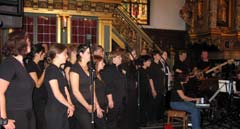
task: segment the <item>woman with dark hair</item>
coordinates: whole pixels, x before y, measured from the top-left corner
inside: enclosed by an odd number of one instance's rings
[[[91,103],[91,97],[90,78],[90,74],[89,70],[88,63],[90,60],[90,51],[87,45],[85,44],[83,44],[78,46],[77,53],[78,61],[71,67],[70,72],[70,80],[72,91],[74,96],[73,100],[76,107],[75,116],[77,119],[81,128],[82,129],[90,129],[92,128],[91,119],[91,114],[93,106]]]
[[[97,97],[96,102],[97,100],[96,105],[97,116],[95,120],[96,126],[97,129],[107,129],[106,120],[106,116],[105,114],[107,110],[107,95],[111,93],[109,93],[107,92],[105,84],[103,81],[100,73],[103,69],[105,65],[103,57],[95,55],[93,59],[94,59],[96,74],[95,82],[96,96]]]
[[[111,129],[123,128],[123,124],[120,122],[123,122],[124,118],[123,119],[124,114],[124,110],[126,107],[126,103],[124,103],[126,100],[126,91],[127,93],[126,84],[126,76],[122,70],[122,69],[118,67],[122,64],[122,52],[120,51],[114,51],[110,53],[109,58],[109,62],[110,64],[105,67],[102,73],[102,78],[106,84],[107,90],[108,93],[112,93],[107,95],[108,103],[108,121],[107,119],[108,128]]]
[[[45,75],[45,70],[41,69],[39,65],[39,62],[44,60],[45,54],[45,50],[43,46],[42,48],[42,44],[36,44],[34,45],[33,45],[30,52],[25,60],[25,65],[27,69],[28,72],[34,81],[35,83],[35,87],[33,91],[33,107],[35,112],[36,120],[36,129],[45,129],[46,124],[45,120],[44,111],[47,100],[47,92],[45,86],[44,87],[43,82]]]
[[[141,126],[145,126],[150,119],[150,114],[151,98],[151,94],[150,81],[149,83],[150,77],[148,71],[149,66],[150,68],[151,62],[151,57],[148,55],[143,55],[145,56],[141,56],[138,60],[140,66],[139,71],[139,79],[140,95],[139,93],[140,101],[140,124]]]
[[[196,107],[194,102],[199,102],[200,100],[200,98],[193,98],[186,95],[185,96],[184,88],[185,84],[189,81],[189,77],[183,74],[181,75],[180,75],[175,79],[174,86],[171,93],[171,100],[170,105],[172,109],[180,110],[185,111],[189,113],[190,113],[191,120],[192,124],[192,128],[194,129],[198,129],[202,128],[200,126],[201,121],[200,123],[201,118],[200,114],[200,110]]]
[[[11,129],[15,128],[20,129],[35,129],[35,120],[34,113],[32,109],[32,93],[34,86],[34,82],[30,76],[27,72],[24,65],[23,60],[24,56],[30,52],[31,44],[29,41],[28,35],[24,32],[14,32],[9,35],[9,37],[7,41],[3,48],[3,54],[7,57],[0,66],[0,104],[1,108],[0,110],[1,114],[1,118],[8,119],[12,119],[16,121],[14,126],[14,122],[10,122],[3,127],[6,129]]]
[[[71,101],[71,100],[67,86],[68,85],[64,72],[60,67],[60,66],[66,62],[67,58],[67,51],[66,47],[62,44],[53,44],[50,48],[48,52],[48,58],[52,59],[51,60],[51,63],[46,69],[44,81],[44,86],[45,84],[48,94],[48,99],[45,110],[46,126],[47,124],[46,129],[69,129],[68,118],[72,116],[75,108]]]

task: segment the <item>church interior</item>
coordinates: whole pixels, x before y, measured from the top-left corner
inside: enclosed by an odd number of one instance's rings
[[[69,46],[73,44],[78,45],[89,42],[93,45],[99,45],[103,48],[106,58],[110,56],[112,51],[121,49],[127,52],[135,50],[137,56],[141,56],[143,49],[150,53],[157,51],[162,52],[167,52],[168,56],[165,61],[168,65],[170,70],[174,75],[176,65],[183,50],[187,55],[186,62],[191,72],[196,77],[200,74],[206,77],[197,81],[189,79],[190,85],[198,85],[197,91],[190,91],[189,95],[201,94],[206,101],[210,99],[209,104],[197,107],[201,113],[201,129],[238,129],[240,126],[240,110],[239,106],[240,100],[240,0],[0,0],[0,63],[6,58],[2,53],[5,44],[8,40],[8,36],[11,32],[24,30],[28,35],[32,45],[37,44],[46,44],[50,46],[55,43]],[[177,112],[170,113],[175,110],[169,108],[165,110],[164,117],[159,121],[152,121],[142,124],[139,119],[140,116],[138,111],[139,105],[135,105],[136,112],[126,118],[131,122],[124,122],[124,129],[176,129],[180,128],[189,129],[189,128],[196,129],[191,125],[193,122],[189,112]],[[207,51],[209,60],[212,66],[202,70],[195,75],[192,69],[199,65],[198,61],[202,59],[202,51]],[[221,89],[221,80],[223,80],[225,85],[229,86],[231,90],[226,88],[225,93]],[[167,119],[178,117],[172,122]],[[136,96],[136,103],[142,101]],[[137,82],[138,86],[141,85]]]

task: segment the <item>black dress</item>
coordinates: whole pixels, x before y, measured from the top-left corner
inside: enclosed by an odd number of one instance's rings
[[[88,103],[89,104],[91,104],[91,99],[90,82],[90,76],[87,75],[83,70],[79,63],[75,63],[71,68],[70,72],[73,72],[78,74],[79,76],[79,90],[82,94],[84,98]],[[74,97],[73,100],[73,102],[76,108],[75,111],[75,116],[79,122],[81,129],[90,129],[92,128],[91,119],[91,115],[83,105]]]
[[[48,95],[48,99],[45,110],[46,123],[47,123],[46,129],[69,129],[67,113],[67,107],[58,101],[55,97],[51,88],[49,81],[53,80],[57,80],[60,92],[62,93],[65,98],[66,98],[64,87],[67,86],[67,81],[64,75],[63,74],[64,72],[55,65],[54,64],[50,64],[47,68],[45,72],[46,76],[45,74],[44,84],[46,87]]]
[[[35,87],[33,91],[33,108],[35,113],[36,121],[36,129],[45,129],[46,127],[45,115],[44,115],[46,103],[47,101],[47,93],[45,85],[42,84],[39,89]],[[42,74],[43,71],[40,69],[39,65],[34,62],[35,61],[29,60],[28,61],[26,64],[26,66],[28,73],[36,72],[35,73],[37,74],[37,78],[40,78]]]
[[[12,119],[16,120],[15,125],[17,129],[35,129],[35,120],[34,113],[32,109],[32,93],[34,86],[34,82],[23,65],[16,59],[13,57],[9,57],[4,60],[0,66],[0,78],[9,82],[9,84],[8,88],[5,93],[6,101],[6,112],[8,116],[8,119]]]
[[[103,118],[98,118],[96,115],[95,119],[96,127],[98,129],[107,129],[106,120],[106,115],[105,113],[107,110],[106,111],[107,107],[107,99],[106,95],[107,95],[105,83],[101,80],[97,78],[95,80],[96,94],[98,101],[98,102],[100,106],[105,112],[103,112]]]

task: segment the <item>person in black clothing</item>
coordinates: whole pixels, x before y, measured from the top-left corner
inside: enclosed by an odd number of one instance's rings
[[[70,72],[70,80],[73,96],[74,94],[73,100],[75,101],[73,101],[76,107],[75,116],[77,119],[81,128],[82,129],[90,129],[92,128],[91,119],[92,108],[94,108],[94,104],[91,103],[91,97],[90,78],[90,74],[88,64],[90,60],[90,51],[87,45],[86,44],[82,44],[78,46],[77,52],[77,56],[78,58],[76,63],[71,67]]]
[[[68,88],[70,93],[70,97],[73,97],[73,95],[70,82],[70,70],[72,66],[76,63],[77,59],[77,45],[75,44],[71,44],[68,48],[68,59],[64,65],[64,70],[69,86]],[[72,129],[79,129],[80,127],[79,123],[76,118],[74,113],[73,116],[68,119],[69,121],[69,128]],[[73,101],[73,98],[72,99]]]
[[[163,51],[160,53],[161,55],[160,63],[162,64],[162,71],[164,72],[163,81],[163,85],[165,86],[163,86],[165,89],[167,93],[166,92],[166,96],[162,96],[165,98],[163,100],[165,101],[160,105],[165,106],[165,110],[169,109],[170,107],[170,95],[172,94],[170,94],[172,86],[171,88],[171,84],[173,80],[169,65],[168,66],[167,61],[168,55],[166,51]]]
[[[27,72],[24,65],[23,60],[24,56],[30,52],[31,46],[28,36],[25,32],[21,31],[20,33],[15,31],[10,34],[8,39],[6,43],[3,48],[3,54],[7,57],[0,66],[0,106],[1,118],[6,119],[11,119],[17,122],[10,122],[3,127],[9,129],[17,128],[18,129],[35,129],[35,118],[34,113],[32,107],[32,93],[34,86],[34,82],[30,76]]]
[[[107,103],[107,97],[105,97],[109,94],[106,89],[105,83],[103,81],[100,73],[103,69],[105,65],[103,57],[95,55],[94,58],[95,67],[96,73],[95,84],[96,100],[97,102],[96,107],[96,116],[95,120],[96,126],[97,129],[107,129],[106,121]]]
[[[147,55],[143,55],[145,56],[141,56],[138,60],[139,60],[140,69],[139,67],[139,82],[140,94],[139,93],[140,100],[140,124],[141,126],[145,126],[150,119],[149,117],[151,112],[150,111],[151,107],[150,109],[151,104],[150,101],[152,97],[151,93],[150,82],[149,83],[150,78],[148,72],[148,68],[150,67],[151,63],[151,57]]]
[[[187,56],[187,52],[183,50],[180,50],[178,54],[178,58],[175,63],[173,67],[174,75],[176,77],[180,76],[179,75],[181,76],[183,74],[189,74],[191,72],[191,68],[189,67],[188,66],[186,62]]]
[[[175,79],[174,86],[171,93],[171,100],[170,104],[172,109],[180,110],[185,111],[189,113],[190,113],[191,120],[192,126],[193,129],[200,129],[200,123],[201,118],[200,114],[200,110],[196,107],[194,102],[199,102],[200,98],[194,98],[190,97],[185,94],[185,85],[188,81],[189,80],[188,76],[184,75],[180,75],[176,78]]]
[[[123,60],[123,62],[120,66],[124,71],[126,73],[127,85],[127,97],[126,110],[124,115],[126,116],[123,122],[126,125],[125,128],[128,129],[126,128],[130,129],[137,128],[137,120],[138,122],[137,115],[137,78],[138,74],[137,67],[138,69],[138,64],[136,64],[137,57],[136,50],[133,49],[127,53],[124,52],[124,53],[126,56],[126,61]]]
[[[67,56],[67,51],[66,47],[62,44],[53,44],[50,48],[48,52],[48,57],[51,61],[51,63],[46,69],[44,81],[44,84],[46,87],[48,95],[48,99],[45,110],[46,128],[47,129],[69,129],[68,118],[72,116],[75,109],[73,104],[72,103],[69,92],[67,88],[68,84],[63,70],[60,66],[66,62]]]
[[[164,101],[167,91],[164,86],[164,82],[163,80],[165,75],[163,71],[162,70],[162,65],[160,61],[161,57],[159,52],[157,51],[153,51],[153,61],[149,69],[150,80],[150,84],[152,96],[152,107],[151,120],[152,122],[156,122],[162,119],[163,119],[164,115],[165,107],[165,101]]]
[[[122,62],[122,52],[120,51],[114,51],[110,53],[109,58],[109,62],[110,64],[105,66],[104,70],[102,72],[102,79],[103,79],[105,83],[107,88],[107,92],[112,94],[107,95],[108,101],[108,117],[107,124],[109,129],[113,129],[122,128],[122,124],[121,122],[126,118],[123,118],[124,113],[123,112],[126,107],[126,77],[121,68],[119,68],[119,67]]]
[[[28,72],[34,81],[36,86],[33,91],[33,106],[36,118],[36,128],[39,129],[45,129],[46,125],[44,113],[45,107],[47,100],[47,93],[46,88],[43,84],[43,82],[45,74],[45,70],[40,69],[39,62],[43,60],[45,56],[44,46],[43,48],[41,44],[36,44],[32,46],[31,51],[25,60],[25,64]]]

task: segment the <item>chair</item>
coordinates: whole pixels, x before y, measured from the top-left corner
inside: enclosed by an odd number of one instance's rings
[[[175,120],[182,121],[182,125],[183,129],[187,129],[188,125],[188,116],[187,112],[178,110],[176,110],[170,109],[172,110],[168,110],[167,113],[167,118],[168,116],[167,121],[169,123],[174,121],[172,120]]]

